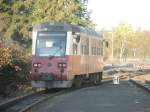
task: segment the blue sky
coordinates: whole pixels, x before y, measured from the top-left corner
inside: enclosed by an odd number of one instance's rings
[[[134,29],[141,27],[143,29],[150,30],[150,0],[89,0],[88,7],[88,8],[92,13],[91,12],[91,17],[93,21],[93,22],[97,24],[97,28],[99,29],[103,28],[110,29],[115,26],[120,22],[122,21],[126,21],[132,25]]]

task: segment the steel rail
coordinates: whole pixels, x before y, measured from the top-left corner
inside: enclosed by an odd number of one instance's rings
[[[148,83],[141,83],[138,81],[132,79],[128,80],[133,83],[139,87],[143,89],[148,92],[150,92],[150,84]]]
[[[35,106],[40,103],[46,101],[46,100],[54,97],[65,93],[65,94],[69,92],[75,91],[76,90],[81,89],[86,87],[95,86],[102,84],[111,82],[113,80],[103,80],[100,84],[94,85],[85,85],[79,88],[74,88],[64,89],[58,90],[58,89],[47,91],[49,92],[44,91],[40,91],[36,93],[32,93],[25,95],[21,96],[11,99],[8,101],[1,103],[0,104],[0,112],[2,111],[3,112],[25,112],[32,108],[34,106]]]

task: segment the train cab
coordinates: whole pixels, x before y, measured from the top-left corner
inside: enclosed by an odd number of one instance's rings
[[[31,83],[33,88],[66,88],[71,87],[76,81],[79,85],[81,81],[82,81],[88,77],[94,77],[93,73],[100,74],[94,76],[96,77],[91,80],[95,80],[98,75],[98,80],[101,80],[102,64],[102,54],[100,57],[100,51],[102,48],[101,42],[102,38],[97,33],[93,31],[87,30],[85,28],[65,23],[40,23],[42,24],[38,24],[33,27],[32,40],[32,83]]]

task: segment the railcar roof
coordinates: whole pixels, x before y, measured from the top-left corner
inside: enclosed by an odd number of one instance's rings
[[[42,23],[38,24],[33,27],[33,31],[68,31],[79,32],[83,32],[88,34],[89,35],[95,36],[98,37],[103,37],[101,35],[94,30],[92,29],[86,28],[82,26],[75,25],[66,23],[57,23],[45,22],[47,23]]]

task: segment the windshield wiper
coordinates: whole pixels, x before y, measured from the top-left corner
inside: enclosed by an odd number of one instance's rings
[[[56,51],[52,56],[49,56],[49,58],[50,60],[54,58],[57,53],[62,49],[62,46],[59,46],[59,49],[57,50]]]

